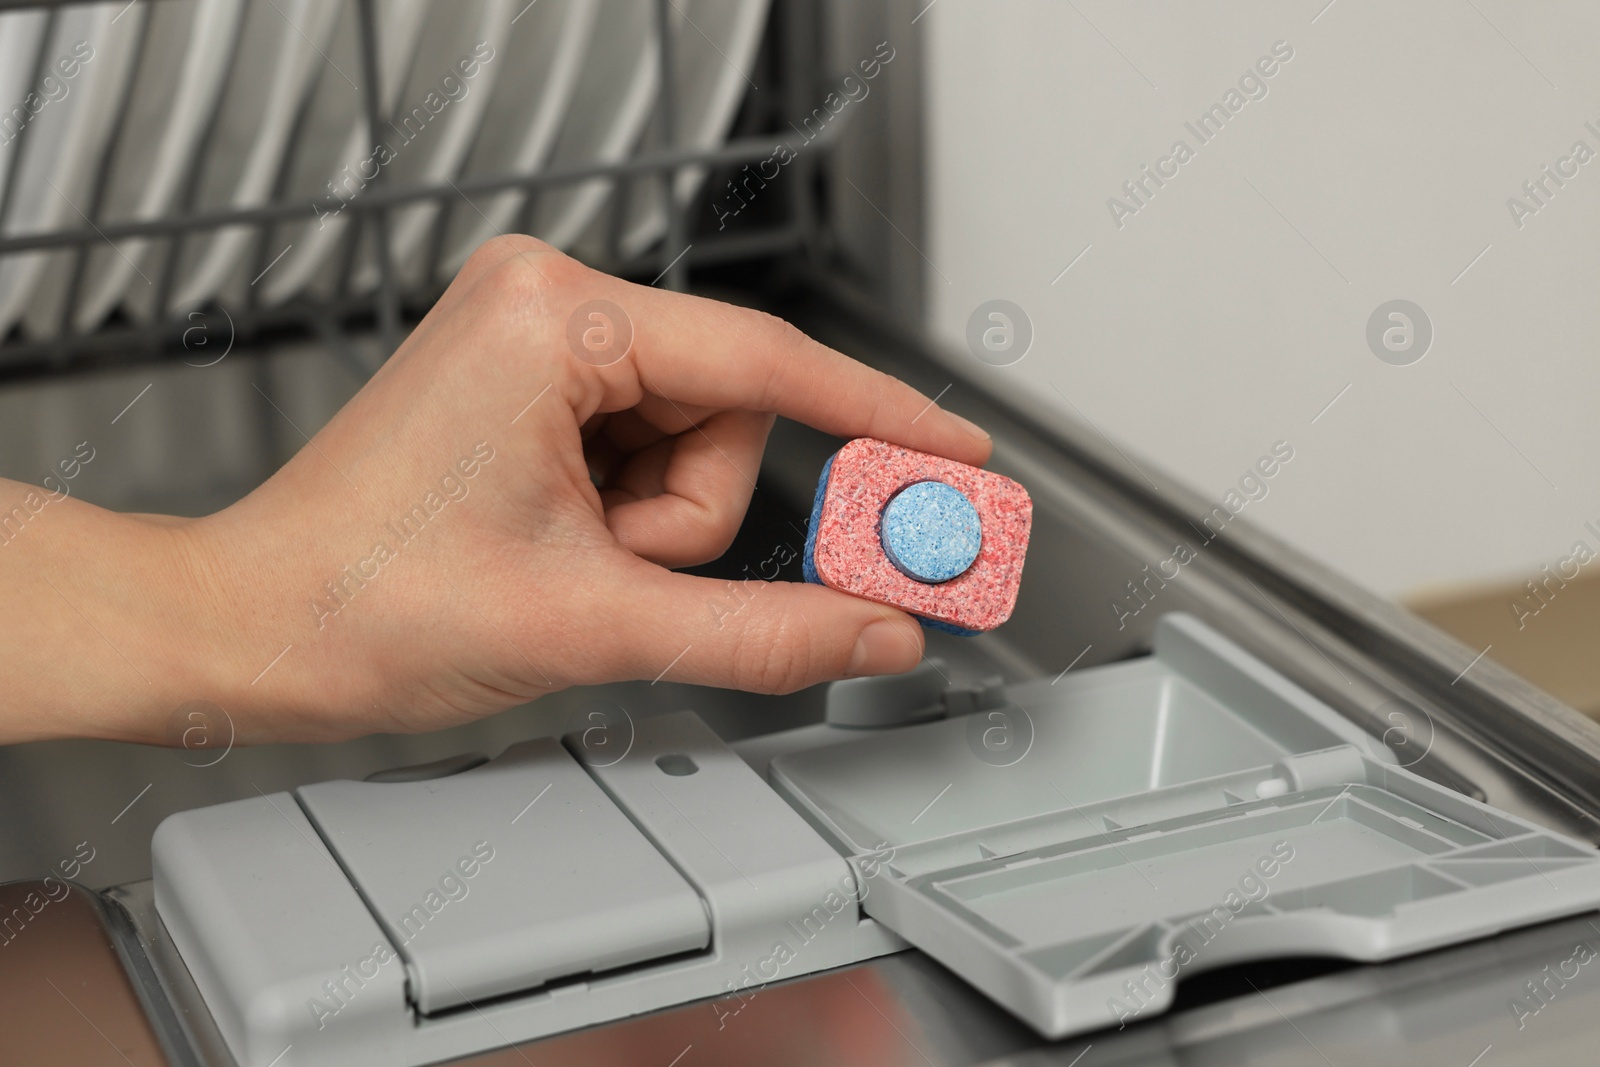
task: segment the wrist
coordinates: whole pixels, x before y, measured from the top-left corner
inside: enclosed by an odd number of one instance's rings
[[[250,743],[274,736],[273,725],[291,717],[316,723],[330,702],[350,699],[370,673],[347,656],[340,686],[324,678],[327,655],[294,658],[293,643],[309,644],[295,631],[294,592],[305,585],[309,546],[280,543],[261,523],[238,522],[228,511],[203,519],[119,514],[70,498],[54,499],[0,533],[0,581],[12,611],[0,615],[0,661],[16,668],[0,687],[0,744],[72,736],[172,745]]]
[[[6,649],[5,661],[16,669],[0,694],[0,741],[21,741],[70,736],[160,741],[159,715],[184,685],[169,666],[180,659],[173,645],[182,643],[181,600],[175,593],[183,584],[180,521],[120,515],[68,497],[44,497],[28,488],[5,482],[0,489],[19,489],[22,505],[6,515],[13,520],[0,538],[0,581],[12,610],[0,618],[0,646]]]
[[[222,727],[240,744],[262,743],[288,734],[307,740],[338,740],[347,735],[332,732],[330,711],[372,704],[378,672],[367,663],[359,643],[337,640],[317,626],[312,604],[328,548],[325,537],[304,524],[275,523],[264,497],[252,497],[220,513],[167,528],[181,579],[165,592],[154,630],[166,634],[166,647],[179,653],[164,657],[166,713],[181,728],[163,740],[178,745],[183,717],[173,712],[193,702],[201,715],[222,713]]]

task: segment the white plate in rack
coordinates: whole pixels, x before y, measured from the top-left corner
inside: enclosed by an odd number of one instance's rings
[[[26,107],[38,53],[48,22],[48,15],[42,11],[0,13],[0,100],[21,102]],[[3,198],[20,132],[13,115],[0,115],[0,198]]]
[[[515,18],[504,52],[506,61],[478,136],[462,171],[463,178],[535,173],[545,165],[567,113],[600,12],[600,0],[541,0]],[[525,197],[515,190],[473,198],[469,203],[454,205],[444,247],[443,268],[452,277],[479,244],[512,228]]]
[[[312,100],[287,182],[287,196],[304,198],[308,202],[334,195],[347,199],[357,198],[384,163],[378,145],[396,140],[392,130],[373,130],[368,120],[356,14],[353,6],[337,26],[326,69]],[[267,257],[283,256],[260,279],[261,299],[268,305],[280,303],[299,293],[328,261],[355,215],[341,208],[308,222],[276,227]],[[426,0],[387,0],[372,6],[378,17],[377,40],[380,115],[393,116],[400,107],[401,95],[430,7]]]
[[[756,91],[749,78],[766,21],[770,0],[680,0],[684,17],[675,25],[674,54],[676,101],[675,141],[679,148],[707,151],[722,145],[746,93]],[[634,183],[620,249],[625,259],[641,255],[666,233],[668,221],[660,180]],[[681,210],[686,208],[708,175],[705,167],[690,167],[677,172],[673,193]],[[660,109],[664,102],[659,102],[644,144],[658,148],[666,142]]]
[[[348,0],[274,0],[249,4],[213,134],[201,148],[204,155],[198,185],[189,208],[194,211],[256,208],[270,199],[305,97],[328,62],[324,57],[335,22]],[[228,278],[237,272],[258,231],[256,226],[238,226],[185,241],[170,306],[176,312],[197,307],[213,297]],[[144,286],[130,288],[128,302],[147,315],[153,310],[154,299],[140,299]]]
[[[641,135],[659,90],[659,54],[657,48],[654,0],[602,0],[600,20],[590,44],[568,113],[549,161],[549,170],[620,162],[628,157]],[[605,179],[592,179],[541,192],[534,211],[533,234],[560,248],[568,248],[578,239],[608,197],[613,183]]]
[[[401,112],[391,117],[389,143],[397,150],[384,181],[396,186],[437,185],[456,178],[480,130],[498,81],[520,63],[509,47],[512,21],[527,0],[444,0],[433,7],[401,98]],[[431,201],[402,207],[391,213],[389,236],[391,260],[402,280],[419,281],[424,271],[424,245],[439,214],[438,203]],[[380,274],[368,241],[352,286],[358,293],[377,286]],[[423,125],[421,117],[431,115],[424,103],[431,92],[440,110]],[[469,79],[460,68],[463,63],[476,73]]]
[[[244,11],[244,0],[165,0],[151,6],[146,41],[131,87],[129,105],[109,168],[99,218],[110,223],[157,219],[171,213],[229,69]],[[155,286],[154,268],[142,268],[152,246],[149,240],[133,239],[91,252],[74,317],[80,331],[92,330],[113,309],[129,285]]]
[[[19,143],[20,152],[3,230],[8,237],[86,227],[85,215],[102,154],[137,51],[146,4],[129,8],[117,3],[62,7],[46,45],[47,62],[66,91],[38,108]],[[62,286],[76,256],[75,251],[41,251],[6,257],[0,261],[0,336],[4,336],[18,318],[27,313],[29,331],[36,336],[52,335],[59,329],[59,302],[55,320],[36,311],[35,294],[41,284]],[[76,58],[79,66],[73,78],[60,77],[59,62]]]

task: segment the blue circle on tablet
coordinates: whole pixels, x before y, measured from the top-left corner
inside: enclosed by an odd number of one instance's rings
[[[893,565],[910,578],[928,584],[947,582],[968,570],[977,559],[981,548],[981,523],[976,509],[964,494],[946,483],[931,480],[916,483],[903,489],[892,498],[882,514],[880,536],[883,549]]]

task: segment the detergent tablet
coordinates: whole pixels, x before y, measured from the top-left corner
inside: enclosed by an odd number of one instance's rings
[[[1031,528],[1031,498],[1018,482],[982,469],[865,437],[849,442],[825,464],[816,494],[803,563],[806,580],[908,611],[933,628],[968,635],[993,629],[1008,619],[1015,603]]]

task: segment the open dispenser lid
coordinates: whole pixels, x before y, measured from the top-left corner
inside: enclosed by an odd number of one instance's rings
[[[1179,978],[1239,960],[1309,954],[1378,961],[1592,908],[1600,903],[1600,852],[1458,794],[1398,766],[1393,754],[1341,716],[1192,617],[1172,613],[1158,625],[1153,656],[1009,688],[1005,707],[896,729],[774,759],[768,779],[856,864],[864,911],[933,956],[1048,1036],[1058,1037],[1151,1016],[1169,1007]]]

